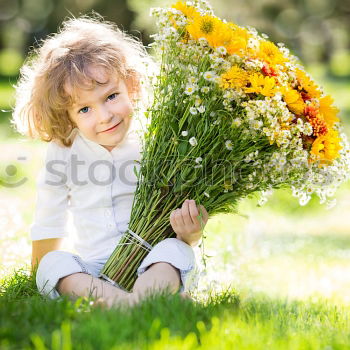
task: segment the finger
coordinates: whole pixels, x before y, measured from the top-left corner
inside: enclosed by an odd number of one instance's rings
[[[194,200],[190,200],[189,206],[190,214],[191,218],[193,222],[193,224],[198,225],[199,221],[197,216],[199,215],[198,209]]]
[[[191,218],[189,206],[190,201],[189,200],[185,200],[182,206],[182,215],[184,223],[187,226],[192,226],[193,224],[192,218]]]
[[[176,210],[175,210],[171,213],[170,222],[171,226],[174,231],[176,232],[180,230],[180,228],[177,222],[176,217]]]
[[[170,222],[172,226],[177,226],[176,217],[176,210],[173,210],[170,215]]]
[[[182,212],[181,209],[176,209],[175,218],[177,225],[182,226],[182,227],[185,226],[184,221],[182,216]]]

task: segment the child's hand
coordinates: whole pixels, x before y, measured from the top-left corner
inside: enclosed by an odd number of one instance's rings
[[[202,232],[201,222],[199,218],[200,210],[202,214],[202,219],[201,217],[203,229],[208,220],[208,214],[205,208],[201,205],[197,207],[194,200],[185,200],[181,208],[175,210],[171,212],[170,217],[170,222],[172,227],[174,231],[177,235],[176,239],[177,238],[192,246],[196,245],[201,238]]]

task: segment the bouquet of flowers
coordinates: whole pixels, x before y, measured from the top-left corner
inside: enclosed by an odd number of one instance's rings
[[[275,188],[288,187],[299,200],[301,205],[305,205],[315,193],[322,203],[333,204],[332,197],[337,187],[349,177],[350,161],[349,145],[343,132],[331,97],[325,94],[305,71],[298,61],[283,44],[276,45],[265,35],[259,35],[254,28],[244,28],[216,17],[207,1],[197,0],[192,2],[178,2],[170,8],[157,8],[152,11],[157,20],[159,31],[155,36],[153,45],[160,67],[154,86],[154,102],[147,112],[149,123],[144,138],[144,146],[129,228],[102,270],[102,275],[130,291],[136,278],[136,270],[153,245],[168,237],[174,237],[169,220],[170,212],[180,206],[186,198],[192,198],[203,205],[211,216],[218,213],[236,212],[239,199],[258,193],[261,205]]]

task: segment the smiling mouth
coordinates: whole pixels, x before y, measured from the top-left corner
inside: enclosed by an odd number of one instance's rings
[[[106,132],[111,131],[117,128],[117,126],[119,126],[122,122],[121,120],[119,123],[108,129],[101,131],[102,132]]]

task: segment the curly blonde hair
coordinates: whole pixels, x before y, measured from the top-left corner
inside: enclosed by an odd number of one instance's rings
[[[149,86],[149,75],[147,71],[154,63],[140,41],[125,33],[114,24],[106,21],[99,14],[94,14],[69,19],[64,22],[60,30],[43,41],[40,47],[32,50],[20,71],[20,77],[16,86],[16,102],[12,119],[12,123],[19,132],[33,138],[39,138],[44,141],[57,141],[68,148],[72,143],[72,132],[76,126],[73,121],[69,118],[67,108],[73,104],[73,97],[66,92],[64,87],[68,84],[73,88],[84,85],[97,83],[89,74],[89,66],[93,64],[106,70],[108,74],[118,74],[118,77],[130,82],[134,102],[146,102]]]

